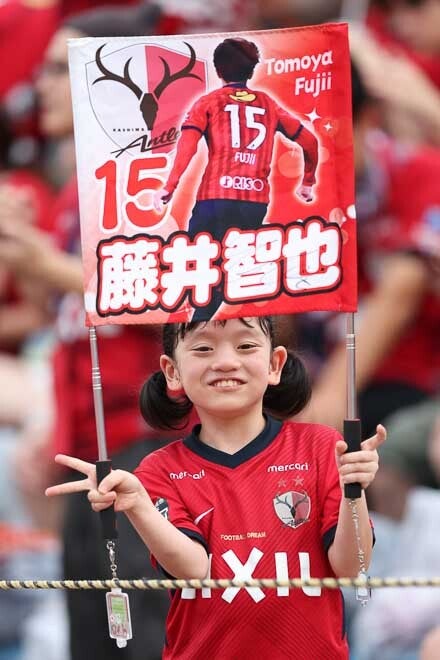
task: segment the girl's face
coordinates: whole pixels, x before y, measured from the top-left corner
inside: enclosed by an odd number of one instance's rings
[[[183,389],[196,408],[202,422],[206,415],[227,418],[244,415],[255,412],[261,416],[263,396],[268,385],[275,385],[279,383],[281,372],[287,357],[286,349],[280,346],[272,350],[269,337],[261,329],[258,319],[246,319],[247,325],[238,319],[229,320],[224,324],[217,322],[202,323],[187,333],[183,339],[179,339],[173,360],[164,354],[161,358],[161,367],[165,375],[169,389],[176,392]]]

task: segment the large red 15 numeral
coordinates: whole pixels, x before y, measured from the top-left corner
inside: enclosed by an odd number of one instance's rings
[[[165,182],[159,175],[157,171],[166,169],[168,162],[166,156],[155,156],[153,157],[133,160],[130,164],[126,189],[126,196],[136,199],[125,202],[125,212],[130,222],[139,227],[149,227],[157,224],[163,216],[154,211],[152,204],[146,206],[141,206],[136,198],[142,192],[153,192],[160,189]],[[116,160],[109,160],[95,171],[96,179],[105,179],[105,187],[102,220],[102,229],[107,230],[114,230],[119,226],[120,222],[117,187],[118,169],[118,164]],[[141,177],[143,171],[149,172],[148,176]]]

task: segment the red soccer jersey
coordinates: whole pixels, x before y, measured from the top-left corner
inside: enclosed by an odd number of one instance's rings
[[[237,579],[266,578],[321,577],[333,575],[327,556],[327,550],[333,539],[337,522],[341,493],[333,448],[340,435],[325,426],[294,423],[282,423],[269,418],[261,434],[236,454],[230,455],[205,445],[198,439],[197,428],[186,440],[175,442],[145,458],[135,472],[158,507],[179,530],[203,543],[211,556],[211,577]],[[346,659],[348,655],[343,619],[343,600],[341,591],[317,588],[283,589],[267,589],[183,590],[173,594],[167,625],[164,658],[179,658],[183,660],[233,659],[257,657],[262,660]]]
[[[310,185],[314,184],[317,161],[316,139],[302,125],[299,120],[281,107],[266,93],[252,90],[240,84],[234,83],[203,96],[193,105],[182,126],[182,141],[185,147],[178,147],[174,165],[166,187],[169,192],[173,192],[194,153],[201,134],[205,137],[209,152],[207,165],[197,195],[197,200],[216,199],[229,199],[269,203],[269,179],[275,134],[278,130],[292,141],[299,140],[302,133],[313,139],[305,147],[305,171],[304,184]],[[198,133],[185,145],[186,132],[192,130]]]

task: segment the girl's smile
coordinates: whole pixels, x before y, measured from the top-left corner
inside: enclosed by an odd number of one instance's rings
[[[225,389],[229,390],[233,388],[235,388],[243,384],[243,381],[234,379],[218,379],[220,380],[215,380],[211,383],[210,384],[219,389]]]

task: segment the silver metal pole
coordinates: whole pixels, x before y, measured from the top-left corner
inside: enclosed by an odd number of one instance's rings
[[[346,313],[346,352],[347,368],[346,381],[347,403],[347,417],[344,421],[344,438],[348,446],[347,452],[358,451],[361,447],[361,423],[357,416],[356,377],[355,361],[356,353],[354,318],[354,313]],[[359,576],[366,580],[367,576],[365,564],[365,555],[363,550],[359,527],[359,518],[356,500],[363,496],[360,483],[351,483],[344,486],[344,493],[348,501],[351,511],[355,532],[359,564]],[[356,599],[365,605],[371,596],[368,588],[360,586],[356,588]]]
[[[98,452],[99,460],[108,460],[104,419],[104,412],[102,390],[101,376],[98,351],[96,330],[93,326],[89,328],[89,336],[91,352],[92,372],[92,383],[94,403],[95,417],[97,434]]]
[[[346,389],[347,399],[346,403],[347,419],[352,420],[357,418],[356,387],[356,369],[355,365],[356,349],[354,323],[354,313],[347,313],[346,318],[346,358],[347,362],[346,385]]]
[[[99,361],[96,330],[93,326],[89,328],[89,336],[91,352],[92,372],[92,383],[94,403],[98,450],[98,461],[96,461],[96,474],[98,484],[111,472],[111,462],[108,458],[105,429],[101,376]],[[114,557],[115,545],[114,540],[118,535],[116,527],[116,519],[114,505],[100,512],[103,535],[107,542],[107,546],[109,553],[111,567],[115,566]]]

